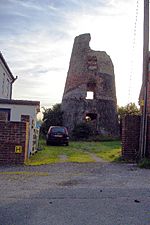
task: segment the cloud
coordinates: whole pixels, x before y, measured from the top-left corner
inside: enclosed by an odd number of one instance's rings
[[[10,4],[19,6],[20,7],[34,10],[43,11],[43,7],[40,5],[38,1],[28,0],[6,0],[6,2],[10,3]]]
[[[40,100],[44,104],[48,105],[50,102],[61,101],[71,53],[74,37],[82,33],[90,32],[92,37],[90,45],[92,49],[104,50],[110,55],[115,65],[117,89],[119,102],[125,102],[124,98],[125,88],[124,82],[128,83],[128,75],[130,72],[130,58],[132,46],[132,33],[135,19],[134,14],[136,5],[134,0],[97,0],[93,1],[89,0],[50,0],[0,0],[0,25],[1,33],[0,38],[1,46],[1,50],[12,71],[14,76],[18,75],[18,80],[14,83],[14,98],[27,98],[31,99],[35,97]],[[140,38],[140,29],[138,35]],[[136,43],[140,46],[139,42]]]

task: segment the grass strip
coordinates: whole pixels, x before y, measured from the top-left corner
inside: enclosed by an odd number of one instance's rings
[[[35,172],[21,171],[15,171],[11,172],[12,171],[8,172],[0,172],[0,175],[21,175],[34,176],[32,175],[37,176],[48,176],[50,175],[46,172]]]
[[[95,154],[96,156],[101,158],[107,161],[112,161],[110,162],[117,161],[121,154],[121,146],[119,141],[105,142],[87,142],[83,141],[75,142],[70,142],[69,146],[46,146],[46,145],[42,139],[42,146],[43,150],[32,156],[27,160],[25,164],[28,165],[41,165],[54,163],[58,163],[62,162],[61,156],[63,155],[65,157],[66,155],[66,160],[63,160],[63,162],[79,162],[77,163],[93,162],[95,161],[90,154],[91,153]]]

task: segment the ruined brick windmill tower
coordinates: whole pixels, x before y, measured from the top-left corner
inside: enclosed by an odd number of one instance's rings
[[[89,34],[83,34],[76,37],[74,43],[68,72],[62,101],[62,109],[64,113],[63,118],[63,123],[69,130],[71,132],[76,124],[84,122],[90,123],[93,127],[93,131],[98,134],[115,136],[118,134],[117,115],[117,107],[116,96],[115,83],[114,70],[112,62],[109,56],[103,51],[95,51],[90,49],[89,44],[91,38]]]

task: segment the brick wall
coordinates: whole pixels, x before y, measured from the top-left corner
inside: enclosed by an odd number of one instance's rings
[[[122,155],[123,159],[131,161],[135,161],[139,149],[139,145],[140,129],[140,116],[134,116],[130,115],[132,116],[126,116],[122,121]]]
[[[23,164],[27,153],[27,145],[26,141],[27,137],[27,124],[24,122],[0,122],[0,164]],[[19,152],[21,149],[22,147],[22,151],[20,154]]]
[[[30,122],[30,116],[28,115],[21,115],[21,121],[24,122]]]

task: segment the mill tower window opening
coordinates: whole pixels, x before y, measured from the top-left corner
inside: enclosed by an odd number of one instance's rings
[[[87,113],[85,117],[85,119],[88,123],[88,121],[92,121],[97,119],[97,114],[95,113]]]
[[[93,79],[93,78],[89,80],[87,84],[87,92],[86,99],[91,99],[92,101],[95,97],[96,82],[95,79]]]
[[[86,99],[90,99],[93,100],[94,98],[94,92],[92,91],[87,91],[87,94]]]

